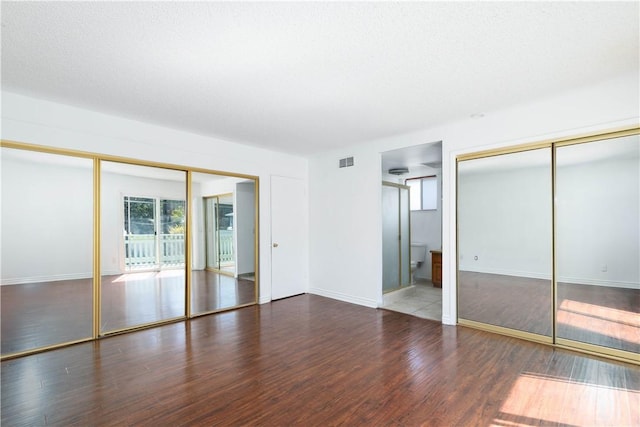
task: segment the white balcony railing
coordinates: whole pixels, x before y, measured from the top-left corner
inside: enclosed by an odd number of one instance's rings
[[[234,261],[233,244],[233,230],[219,230],[219,257],[220,263],[231,263]]]
[[[159,241],[159,256],[156,256],[156,236],[152,234],[130,234],[124,236],[125,246],[125,266],[130,269],[133,268],[142,268],[156,266],[177,266],[184,265],[184,234],[162,234],[158,235]]]
[[[156,257],[156,246],[155,235],[151,234],[130,234],[124,236],[125,246],[125,265],[128,269],[143,268],[147,268],[155,266],[168,267],[184,265],[185,253],[184,234],[162,234],[158,235],[159,241],[159,257]],[[233,244],[233,230],[219,230],[219,254],[221,263],[229,263],[234,261]]]

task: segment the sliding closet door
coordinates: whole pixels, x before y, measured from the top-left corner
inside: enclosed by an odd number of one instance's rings
[[[101,217],[101,311],[100,334],[106,334],[186,316],[185,232],[186,222],[186,172],[153,167],[103,161],[101,165]]]
[[[533,150],[458,161],[458,315],[460,324],[486,324],[495,329],[504,328],[540,341],[550,342],[552,333],[552,215],[551,148]]]
[[[1,350],[2,356],[92,338],[93,300],[93,163],[91,159],[44,153],[2,147],[1,185],[2,205],[1,314]]]
[[[191,290],[191,313],[195,316],[248,305],[255,304],[258,298],[256,254],[257,206],[256,190],[258,182],[252,179],[218,175],[210,173],[194,172],[192,176],[192,218],[191,239],[192,249]]]
[[[638,353],[640,349],[640,266],[640,230],[639,225],[640,187],[640,139],[638,135],[556,147],[556,220],[557,290],[556,317],[558,342],[570,340],[588,350],[593,346]]]

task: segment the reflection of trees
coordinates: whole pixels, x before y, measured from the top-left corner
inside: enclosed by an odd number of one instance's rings
[[[156,230],[155,222],[156,218],[156,207],[157,199],[152,198],[126,197],[124,207],[125,232],[129,234],[153,234]],[[160,200],[159,206],[160,224],[158,232],[161,234],[184,234],[185,230],[185,200]]]
[[[124,206],[125,231],[130,234],[153,234],[154,230],[154,208],[155,206],[154,199],[133,197],[127,197],[126,196]]]
[[[184,212],[184,202],[178,202],[182,204],[171,211],[171,224],[168,228],[168,234],[185,234],[185,228],[184,221],[185,217]]]

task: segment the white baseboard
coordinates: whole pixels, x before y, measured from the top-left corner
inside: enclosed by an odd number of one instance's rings
[[[640,290],[640,283],[621,281],[602,280],[586,279],[567,277],[560,277],[556,280],[560,283],[565,283],[583,285],[599,286],[632,289]]]
[[[480,273],[502,275],[529,278],[547,280],[551,280],[551,275],[542,273],[525,271],[511,270],[507,269],[487,268],[478,268],[468,269],[460,268],[460,271],[475,272]]]
[[[310,288],[309,293],[338,300],[358,305],[374,308],[378,307],[377,301],[365,298],[357,297],[333,291],[329,291],[324,289],[316,288]]]
[[[633,289],[640,289],[640,283],[634,282],[596,279],[569,277],[561,276],[557,278],[557,282],[562,283],[611,287]],[[483,268],[479,269],[476,268],[472,269],[460,270],[462,271],[511,276],[547,280],[551,280],[551,276],[534,272],[529,272],[512,270]]]
[[[61,281],[66,280],[89,279],[93,277],[93,273],[75,273],[71,274],[65,274],[42,276],[33,276],[27,277],[15,278],[1,279],[0,286],[11,285],[34,283],[49,282]]]
[[[271,300],[270,296],[260,296],[258,303],[261,304],[265,304],[271,302]]]
[[[456,319],[452,319],[449,315],[443,315],[442,318],[442,323],[445,325],[450,325],[455,326],[457,323]]]

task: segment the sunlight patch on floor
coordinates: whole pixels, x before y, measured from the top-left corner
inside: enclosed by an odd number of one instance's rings
[[[637,313],[616,309],[570,300],[564,300],[560,305],[557,316],[557,322],[561,324],[585,330],[598,334],[608,335],[613,338],[620,339],[631,343],[640,344],[640,317]]]
[[[547,377],[534,374],[522,374],[517,380],[512,388],[510,393],[500,409],[501,416],[494,421],[493,426],[520,426],[558,424],[570,426],[583,425],[584,420],[599,420],[599,426],[621,426],[634,425],[640,421],[640,392],[597,384],[580,382],[557,377]],[[629,409],[624,411],[613,411],[615,407]]]

